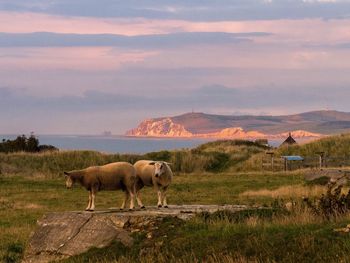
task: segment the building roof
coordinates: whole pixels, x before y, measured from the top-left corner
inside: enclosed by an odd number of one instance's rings
[[[282,158],[287,160],[290,161],[303,161],[304,159],[303,157],[299,156],[281,156]]]
[[[282,143],[282,145],[289,144],[287,145],[297,144],[297,143],[293,137],[292,136],[290,132],[289,135],[287,139]]]

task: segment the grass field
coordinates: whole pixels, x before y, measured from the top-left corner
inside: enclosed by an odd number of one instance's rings
[[[134,162],[141,158],[173,161],[175,173],[174,181],[168,192],[169,204],[241,204],[273,207],[268,210],[252,210],[236,214],[220,213],[212,215],[202,214],[186,222],[174,219],[165,219],[152,239],[147,239],[144,233],[134,234],[135,244],[132,249],[126,249],[121,244],[113,243],[110,247],[102,249],[93,249],[82,255],[68,259],[64,262],[304,262],[350,262],[350,234],[334,232],[334,229],[344,227],[350,222],[350,216],[346,214],[327,220],[312,213],[302,201],[303,197],[317,198],[326,191],[325,186],[306,184],[303,179],[303,171],[287,172],[251,172],[262,166],[256,163],[266,149],[254,143],[241,141],[221,141],[205,144],[192,150],[168,152],[150,153],[143,156],[131,155],[111,155],[85,151],[58,152],[34,154],[22,153],[0,154],[0,262],[20,262],[32,232],[36,226],[36,221],[46,213],[53,211],[82,210],[86,207],[88,193],[79,187],[69,190],[65,189],[63,171],[123,160]],[[345,154],[350,136],[337,136],[302,146],[294,146],[289,149],[293,154],[311,153],[320,149],[339,154]],[[99,192],[96,199],[96,210],[102,210],[121,205],[123,192]],[[142,198],[146,205],[156,205],[157,197],[153,190],[149,188],[142,191]],[[291,209],[286,209],[286,203],[293,204]]]
[[[175,178],[168,195],[170,204],[242,204],[271,206],[278,200],[279,207],[290,200],[298,202],[293,212],[284,213],[251,213],[237,218],[230,215],[199,216],[185,223],[172,220],[165,221],[160,228],[159,233],[151,242],[141,234],[135,237],[137,241],[134,249],[128,250],[117,243],[106,249],[94,249],[85,254],[71,259],[66,262],[127,262],[140,260],[139,254],[147,247],[147,253],[141,259],[145,262],[164,262],[169,261],[200,262],[204,259],[210,262],[245,262],[249,259],[253,262],[319,262],[326,261],[335,262],[346,261],[350,250],[350,238],[346,235],[334,233],[333,228],[345,226],[348,220],[347,216],[331,221],[325,221],[314,216],[299,204],[303,195],[318,195],[325,190],[319,186],[308,186],[304,184],[301,173],[223,173],[221,174],[179,174]],[[49,179],[40,177],[7,175],[0,177],[1,192],[0,201],[0,224],[1,228],[0,245],[0,257],[5,262],[14,262],[19,261],[30,236],[36,225],[36,220],[46,213],[52,211],[81,210],[85,208],[88,192],[78,187],[67,191],[64,186],[64,178]],[[122,199],[122,192],[99,192],[96,202],[97,209],[119,206]],[[149,205],[156,204],[156,196],[152,189],[144,189],[143,194],[144,202]],[[169,224],[176,227],[168,228]]]

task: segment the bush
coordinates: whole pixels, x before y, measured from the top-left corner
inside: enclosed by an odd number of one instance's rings
[[[330,182],[327,186],[327,190],[326,194],[322,194],[322,196],[316,200],[312,201],[306,197],[304,200],[313,213],[326,219],[330,219],[349,212],[350,206],[350,189],[347,194],[342,194],[342,190],[343,186],[339,185],[335,182]]]
[[[6,253],[3,258],[4,262],[9,263],[21,262],[23,256],[24,248],[23,244],[19,243],[13,243],[8,246]]]
[[[8,153],[15,152],[29,152],[33,153],[42,151],[46,151],[59,150],[55,147],[50,145],[39,145],[39,141],[33,133],[27,138],[25,135],[18,136],[16,139],[12,140],[5,140],[4,138],[0,144],[0,152]]]

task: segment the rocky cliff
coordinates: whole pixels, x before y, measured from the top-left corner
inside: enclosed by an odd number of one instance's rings
[[[314,111],[303,113],[290,115],[276,116],[264,116],[244,115],[240,116],[234,115],[217,115],[193,112],[171,117],[166,117],[146,120],[140,123],[137,128],[128,131],[126,135],[131,136],[175,137],[204,137],[227,138],[285,138],[292,130],[294,138],[317,137],[324,135],[336,134],[350,132],[350,113],[334,111]]]
[[[162,119],[149,119],[144,121],[139,124],[137,128],[131,130],[126,133],[127,136],[146,137],[161,137],[184,138],[207,138],[230,139],[259,139],[263,138],[278,139],[282,139],[288,137],[289,132],[280,133],[276,134],[266,134],[256,130],[246,131],[241,127],[230,127],[222,129],[216,132],[202,133],[193,133],[189,131],[185,128],[183,124],[176,123],[170,118],[164,118]],[[313,133],[303,130],[297,130],[292,132],[293,138],[312,138],[321,137],[322,135],[317,133]]]
[[[183,125],[174,123],[170,118],[163,118],[165,119],[157,120],[153,120],[151,119],[143,121],[138,127],[127,132],[126,135],[131,136],[139,136],[162,137],[191,137],[194,135],[193,134],[185,129]]]

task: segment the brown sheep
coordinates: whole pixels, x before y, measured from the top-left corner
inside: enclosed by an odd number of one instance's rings
[[[124,209],[127,201],[130,197],[130,209],[134,209],[134,199],[135,191],[136,173],[135,168],[130,163],[124,162],[116,162],[101,166],[95,166],[89,167],[85,169],[80,170],[76,170],[68,172],[64,172],[66,179],[66,187],[71,188],[75,182],[79,183],[89,191],[89,198],[88,205],[85,211],[93,211],[95,208],[95,196],[98,191],[105,190],[117,190],[122,189],[125,193],[125,198],[120,209]]]
[[[141,200],[139,195],[139,191],[145,186],[154,186],[157,191],[158,197],[158,202],[157,204],[159,208],[163,206],[166,208],[168,208],[166,197],[166,191],[172,180],[173,174],[169,166],[169,163],[158,161],[140,160],[135,163],[134,166],[136,170],[137,179],[135,187],[136,193],[136,199],[138,204],[141,208],[145,208]]]

